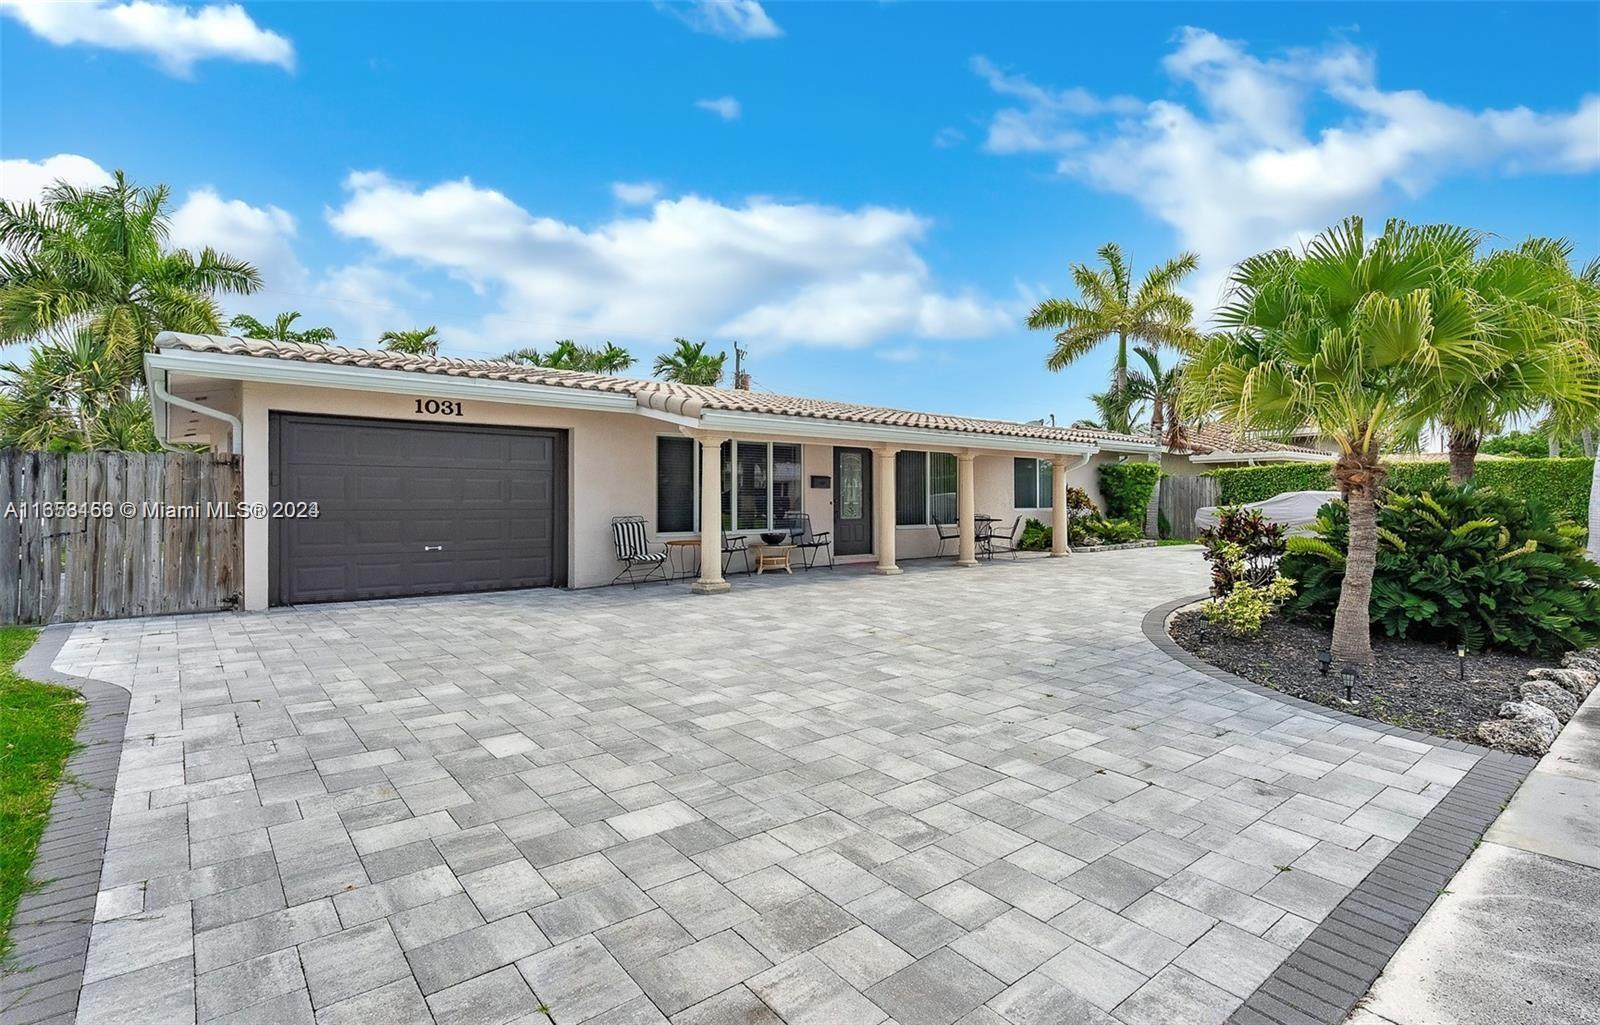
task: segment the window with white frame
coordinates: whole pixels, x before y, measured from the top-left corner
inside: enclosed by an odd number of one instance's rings
[[[767,530],[783,526],[788,514],[802,509],[801,445],[743,441],[721,445],[721,510],[724,530]],[[694,439],[661,435],[657,440],[657,529],[662,532],[696,532],[699,528],[700,445]]]
[[[1050,460],[1031,458],[1014,458],[1014,507],[1018,509],[1047,509],[1053,507],[1053,465]]]
[[[902,526],[910,526],[954,522],[956,514],[956,485],[957,475],[956,458],[952,453],[912,451],[902,451],[896,454],[895,476],[896,524]]]

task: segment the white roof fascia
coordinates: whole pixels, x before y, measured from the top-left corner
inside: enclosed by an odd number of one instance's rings
[[[1252,464],[1263,462],[1326,462],[1333,461],[1335,457],[1331,454],[1287,451],[1237,452],[1214,451],[1206,454],[1192,454],[1188,456],[1192,463],[1244,462]]]
[[[820,440],[843,440],[913,449],[951,450],[968,448],[1043,454],[1084,454],[1099,451],[1093,442],[1058,441],[932,428],[883,425],[814,417],[705,409],[700,418],[701,429],[719,433],[752,433]]]

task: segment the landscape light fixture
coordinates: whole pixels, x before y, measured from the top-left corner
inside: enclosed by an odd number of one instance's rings
[[[1322,650],[1317,653],[1320,675],[1327,676],[1330,670],[1332,659],[1331,650]]]
[[[1461,642],[1457,647],[1456,651],[1458,658],[1458,680],[1465,680],[1465,664],[1467,649],[1465,642]]]
[[[1343,667],[1340,673],[1340,679],[1345,689],[1347,702],[1353,701],[1353,688],[1359,677],[1358,671],[1352,666],[1348,666]]]

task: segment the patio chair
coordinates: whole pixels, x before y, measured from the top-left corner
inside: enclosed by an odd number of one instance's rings
[[[1013,561],[1016,559],[1018,535],[1022,520],[1020,515],[1014,519],[1009,532],[1003,534],[993,527],[985,534],[983,540],[985,553],[991,560],[996,551],[1009,552]]]
[[[790,512],[784,518],[784,527],[790,534],[789,543],[795,546],[801,553],[803,567],[808,570],[813,567],[821,550],[826,550],[829,569],[834,568],[834,564],[831,537],[831,531],[813,532],[808,514],[800,512]]]
[[[751,571],[749,560],[748,538],[744,535],[733,535],[723,534],[722,539],[723,571],[726,575],[731,565],[731,561],[735,555],[742,555],[744,562],[744,572],[748,575]]]
[[[935,519],[934,524],[939,542],[938,549],[938,557],[944,557],[946,542],[953,541],[959,542],[959,527],[954,523],[948,523]]]
[[[633,515],[615,517],[610,521],[617,560],[624,562],[624,569],[611,581],[613,585],[625,579],[635,588],[639,582],[649,582],[659,573],[661,581],[666,582],[667,553],[664,549],[660,551],[652,551],[646,530],[644,516]]]

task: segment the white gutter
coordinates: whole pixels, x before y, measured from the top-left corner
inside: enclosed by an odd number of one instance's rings
[[[154,354],[145,354],[146,376],[153,398],[152,419],[162,424],[158,440],[167,448],[171,449],[169,406],[175,406],[226,423],[230,429],[230,451],[237,455],[242,451],[242,424],[239,419],[225,412],[171,394],[166,388],[167,374],[164,370],[158,372],[152,361]]]
[[[703,430],[721,433],[748,433],[824,440],[850,440],[916,449],[933,448],[940,450],[970,448],[1000,451],[1058,454],[1065,453],[1091,455],[1099,450],[1095,443],[1060,441],[928,428],[911,428],[820,418],[705,409],[698,423]]]
[[[162,349],[146,356],[147,367],[206,378],[387,393],[399,393],[574,409],[633,412],[639,411],[633,395],[472,377],[309,362],[298,360]]]
[[[1245,462],[1251,465],[1261,462],[1332,462],[1335,457],[1328,453],[1317,453],[1282,451],[1254,452],[1245,453],[1215,451],[1205,454],[1190,454],[1188,458],[1195,463]]]

